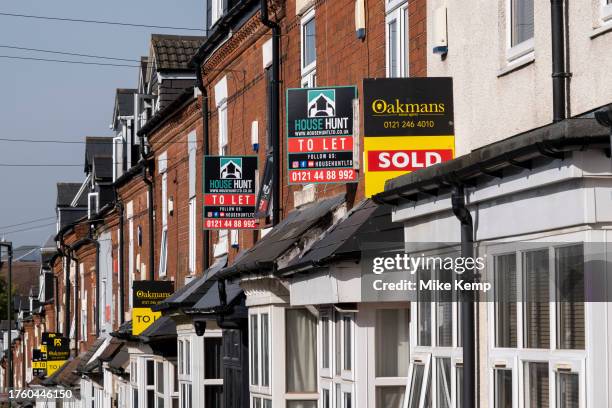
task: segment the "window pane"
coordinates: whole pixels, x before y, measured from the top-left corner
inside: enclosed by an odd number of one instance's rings
[[[206,385],[205,388],[205,407],[223,407],[223,385]]]
[[[397,77],[399,73],[399,64],[397,52],[398,34],[398,27],[397,20],[393,19],[388,24],[388,41],[389,63],[389,77]]]
[[[205,362],[205,379],[218,379],[222,377],[221,372],[221,365],[222,355],[221,351],[222,345],[222,338],[204,338],[204,346],[205,352],[204,356]]]
[[[164,398],[162,397],[157,397],[157,407],[155,408],[163,408],[164,406]]]
[[[253,408],[262,408],[262,403],[261,398],[253,398]]]
[[[576,245],[574,246],[558,248],[555,250],[556,266],[557,310],[558,348],[563,349],[585,349],[585,343],[584,288],[584,270],[583,245]]]
[[[272,408],[272,401],[268,399],[263,399],[263,408]]]
[[[403,386],[387,386],[385,387],[376,387],[376,408],[401,408],[403,402],[405,387]]]
[[[534,37],[534,0],[512,0],[512,8],[511,12],[512,24],[511,31],[512,41],[511,45],[514,46]]]
[[[516,269],[516,254],[508,254],[495,257],[495,275],[494,279],[496,292],[495,297],[496,318],[495,322],[496,336],[496,347],[517,348],[517,309],[516,296],[517,292]]]
[[[191,371],[191,343],[189,340],[185,341],[185,374],[190,375]]]
[[[351,316],[343,316],[344,338],[344,352],[343,361],[344,359],[343,369],[348,371],[352,370],[352,337]]]
[[[436,367],[437,371],[436,375],[437,379],[437,396],[438,406],[441,408],[451,408],[451,376],[450,374],[451,362],[450,358],[436,358]]]
[[[352,408],[352,394],[350,393],[344,393],[344,403],[343,408]]]
[[[321,316],[321,329],[322,347],[321,345],[322,351],[322,368],[329,368],[330,366],[329,356],[330,352],[330,339],[329,320],[328,316]]]
[[[316,61],[316,41],[315,18],[313,18],[305,24],[304,23],[303,30],[303,66],[305,67]]]
[[[255,385],[259,385],[259,354],[258,331],[258,315],[250,315],[251,323],[251,384]]]
[[[431,295],[430,291],[423,291],[419,290],[417,285],[417,301],[418,299],[417,312],[418,329],[417,340],[419,346],[431,346]],[[427,280],[431,278],[428,271],[418,270],[418,280]]]
[[[286,354],[287,358],[286,367],[286,380],[287,392],[317,392],[317,382],[316,377],[317,373],[316,356],[316,319],[307,309],[288,309],[286,312]]]
[[[335,330],[335,375],[341,375],[342,361],[342,356],[341,352],[342,348],[341,333],[342,321],[339,313],[335,313],[335,320],[334,324]],[[339,406],[339,402],[337,406]]]
[[[376,335],[375,339],[376,343],[376,377],[406,377],[408,374],[409,350],[409,320],[408,309],[382,309],[376,311],[376,324],[375,331]]]
[[[530,348],[549,348],[550,340],[549,271],[549,253],[547,249],[534,251],[523,253],[523,260],[525,303],[524,307],[525,347]]]
[[[306,401],[294,400],[291,400],[287,401],[286,406],[288,408],[317,408],[317,402],[316,400]]]
[[[440,291],[436,293],[437,302],[435,303],[436,311],[436,336],[437,346],[444,347],[452,347],[452,335],[453,321],[452,317],[453,295],[453,291]],[[448,283],[452,285],[454,272],[450,270],[438,270],[437,272],[438,280],[442,283]]]
[[[155,379],[154,377],[155,371],[154,361],[150,360],[146,360],[146,373],[147,375],[146,380],[146,384],[149,385],[154,385]]]
[[[463,406],[463,367],[461,366],[457,366],[456,369],[456,404],[457,408],[462,408]]]
[[[262,372],[262,386],[269,386],[269,367],[270,363],[269,348],[269,317],[267,313],[261,314],[261,328],[262,334],[261,338]]]
[[[147,390],[146,393],[146,400],[147,404],[146,408],[155,408],[155,395],[154,390]]]
[[[549,407],[549,386],[548,363],[536,362],[526,362],[525,390],[525,408],[545,408]]]
[[[163,362],[157,362],[157,371],[156,384],[156,388],[157,392],[162,393],[164,393],[164,367]]]
[[[331,408],[330,404],[331,404],[330,394],[330,390],[326,389],[323,389],[322,392],[322,408]]]
[[[180,340],[178,342],[178,357],[179,373],[182,374],[184,373],[183,368],[183,342],[184,341]]]
[[[557,373],[558,385],[557,404],[558,408],[579,408],[579,375],[576,373],[560,372]]]
[[[410,395],[409,408],[418,408],[420,399],[424,373],[425,367],[423,364],[415,364],[413,371],[413,376],[410,387]]]
[[[512,408],[512,370],[503,369],[494,370],[495,380],[495,408]]]

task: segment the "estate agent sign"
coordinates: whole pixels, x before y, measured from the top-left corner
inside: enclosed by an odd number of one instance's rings
[[[204,156],[204,229],[253,229],[257,227],[255,216],[256,200],[256,171],[258,167],[258,156]]]
[[[400,78],[364,79],[364,157],[366,181],[365,192],[368,197],[384,190],[385,182],[400,175],[452,159],[454,155],[454,135],[452,78],[432,78]]]
[[[336,183],[357,182],[357,177],[353,161],[354,140],[353,123],[353,102],[357,94],[356,87],[351,86],[343,87],[287,89],[287,145],[289,184],[330,183]]]
[[[161,312],[155,312],[150,309],[174,293],[174,284],[170,281],[133,281],[133,298],[132,321],[132,335],[139,335],[144,331],[161,316]]]
[[[46,361],[46,375],[51,376],[56,371],[68,360],[70,355],[69,340],[68,338],[64,337],[59,333],[51,332],[43,332],[40,350],[41,354],[40,358]]]

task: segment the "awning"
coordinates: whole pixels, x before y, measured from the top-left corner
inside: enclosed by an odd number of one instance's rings
[[[331,223],[332,212],[340,206],[345,200],[344,194],[319,201],[294,210],[251,248],[245,252],[241,258],[219,272],[219,278],[233,277],[244,273],[269,272],[273,270],[278,257],[294,246],[305,232],[317,225],[327,222]]]
[[[448,193],[456,183],[475,187],[481,178],[501,178],[536,167],[540,163],[556,159],[562,159],[566,152],[588,149],[610,149],[609,129],[602,126],[593,118],[571,118],[522,133],[480,148],[458,158],[409,173],[387,181],[385,187],[385,191],[374,196],[374,200],[381,203],[415,202],[423,199]]]
[[[78,357],[80,361],[76,369],[76,374],[84,374],[88,375],[95,374],[100,374],[100,362],[97,360],[98,352],[101,348],[105,347],[105,344],[111,339],[103,338],[98,338],[93,344],[87,351],[80,353]]]
[[[222,305],[221,294],[219,282],[216,282],[200,300],[190,309],[186,310],[186,313],[191,314],[197,313],[202,314],[212,314],[221,313],[226,310],[228,310],[239,303],[245,296],[243,291],[238,283],[230,282],[225,284],[225,306]]]
[[[129,341],[139,341],[139,337],[132,335],[132,321],[130,320],[125,322],[115,331],[110,333],[110,335],[118,339]]]
[[[168,316],[162,316],[153,323],[139,335],[140,338],[143,343],[149,343],[157,341],[161,341],[169,339],[175,339],[177,336],[176,328],[176,324],[174,320]]]
[[[227,255],[224,255],[216,260],[213,265],[208,268],[203,275],[194,279],[186,285],[179,289],[172,295],[152,308],[155,311],[167,310],[180,307],[191,307],[204,295],[213,284],[212,278],[227,264]]]
[[[112,337],[109,343],[105,350],[101,352],[99,356],[99,360],[103,362],[107,362],[111,361],[114,357],[121,349],[125,343],[122,341]]]
[[[368,199],[357,205],[340,221],[329,230],[308,250],[284,268],[278,271],[281,276],[318,267],[334,261],[349,259],[360,259],[362,244],[374,243],[403,242],[404,237],[402,224],[391,222],[391,206],[385,205],[379,205]]]
[[[110,372],[116,375],[122,376],[126,376],[125,368],[126,368],[130,358],[128,351],[125,347],[121,347],[117,354],[109,361],[108,366]]]
[[[71,388],[78,384],[80,380],[80,376],[76,374],[76,370],[81,363],[81,358],[82,357],[78,356],[69,360],[57,370],[49,377],[42,381],[42,385],[47,386],[55,386],[59,385],[67,388]]]

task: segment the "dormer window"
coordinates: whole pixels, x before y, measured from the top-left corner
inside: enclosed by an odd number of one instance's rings
[[[207,7],[207,11],[209,11],[209,28],[213,26],[221,17],[223,15],[224,9],[223,4],[224,6],[224,0],[207,0],[209,7]]]
[[[93,193],[89,193],[88,196],[88,219],[90,219],[99,212],[99,194],[100,193],[97,192]]]

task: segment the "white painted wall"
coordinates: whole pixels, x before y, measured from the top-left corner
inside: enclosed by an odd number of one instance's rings
[[[457,155],[462,155],[473,149],[527,130],[552,122],[552,80],[550,6],[550,1],[534,1],[534,52],[530,62],[513,72],[498,76],[503,71],[509,68],[506,56],[506,12],[508,0],[468,0],[464,1],[430,0],[427,4],[428,26],[428,48],[427,52],[428,76],[452,76],[454,80],[454,93]],[[579,114],[612,102],[612,52],[612,30],[595,37],[591,37],[607,27],[612,28],[612,19],[603,24],[601,16],[601,0],[569,1],[570,69],[573,75],[571,81],[571,115]],[[445,60],[433,53],[433,17],[437,9],[445,3],[447,7],[449,52]]]

